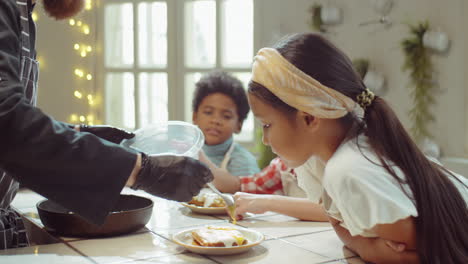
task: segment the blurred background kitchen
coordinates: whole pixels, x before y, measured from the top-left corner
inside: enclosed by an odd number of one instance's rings
[[[59,120],[72,123],[107,124],[133,130],[155,122],[171,120],[183,120],[191,122],[191,103],[194,84],[205,73],[217,68],[228,71],[243,81],[246,87],[249,80],[252,58],[258,49],[272,44],[286,34],[298,32],[321,32],[347,53],[363,71],[363,78],[368,86],[389,101],[406,127],[411,129],[427,153],[438,157],[448,168],[468,176],[468,51],[468,2],[464,0],[393,0],[190,0],[87,0],[85,11],[73,19],[57,23],[44,15],[43,10],[37,9],[34,14],[38,27],[38,40],[37,47],[41,70],[38,100],[39,107]],[[249,114],[242,131],[235,139],[249,148],[253,148],[258,140],[254,118]]]

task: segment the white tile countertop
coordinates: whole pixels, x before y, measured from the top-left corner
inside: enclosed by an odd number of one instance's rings
[[[155,263],[273,263],[292,263],[296,264],[307,263],[343,263],[360,264],[364,263],[361,259],[345,248],[333,230],[330,224],[320,222],[300,221],[294,218],[270,212],[262,215],[253,215],[237,223],[239,226],[261,232],[266,237],[262,243],[241,254],[220,256],[202,255],[191,253],[171,240],[171,236],[182,229],[212,225],[229,225],[227,216],[195,214],[179,203],[162,199],[128,189],[124,189],[123,193],[147,197],[152,199],[154,203],[153,214],[145,228],[130,234],[107,238],[89,239],[52,236],[58,243],[32,246],[18,249],[0,250],[0,264],[15,263],[88,263],[92,264],[101,263],[115,264],[120,263],[134,264]],[[30,190],[21,190],[13,202],[12,206],[25,217],[40,228],[44,228],[37,214],[36,203],[44,198]]]

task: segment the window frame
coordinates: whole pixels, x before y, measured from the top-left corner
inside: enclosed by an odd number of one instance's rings
[[[221,34],[222,24],[222,10],[221,5],[224,0],[213,0],[216,4],[216,62],[214,68],[207,68],[187,67],[184,62],[185,54],[184,39],[185,41],[184,28],[185,19],[184,21],[185,3],[193,0],[97,0],[98,14],[96,53],[98,67],[97,68],[96,81],[98,88],[98,95],[105,99],[105,79],[107,73],[119,73],[128,72],[134,74],[135,100],[135,128],[140,128],[139,106],[139,73],[166,73],[168,82],[168,120],[186,120],[185,113],[187,107],[191,107],[190,105],[180,104],[181,99],[185,102],[186,96],[192,96],[185,94],[185,75],[197,72],[203,74],[215,69],[225,70],[229,72],[243,72],[250,73],[251,69],[250,65],[246,67],[222,67],[222,38]],[[104,59],[104,34],[98,34],[104,31],[105,24],[104,17],[105,6],[111,4],[122,4],[125,3],[133,3],[133,16],[134,30],[133,34],[134,48],[134,62],[133,67],[125,68],[106,67]],[[165,2],[167,7],[167,64],[165,68],[147,67],[138,67],[139,61],[138,17],[138,3]],[[261,21],[258,15],[261,9],[260,4],[261,1],[253,0],[253,50],[254,54],[260,48],[260,29]],[[98,115],[106,122],[105,104],[103,103],[98,111]],[[248,144],[254,143],[254,135],[252,135],[253,140],[248,142],[242,142]]]

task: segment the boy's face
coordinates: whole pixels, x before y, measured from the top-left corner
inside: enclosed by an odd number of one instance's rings
[[[205,143],[208,145],[216,145],[224,142],[231,137],[233,133],[239,133],[241,129],[241,126],[237,112],[237,107],[234,101],[230,97],[220,93],[215,93],[207,96],[203,99],[198,108],[193,114],[193,123],[197,125],[203,131],[205,138]]]

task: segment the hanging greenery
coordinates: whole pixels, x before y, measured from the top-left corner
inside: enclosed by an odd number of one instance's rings
[[[323,25],[323,22],[321,18],[321,13],[322,5],[317,3],[314,3],[309,9],[310,14],[311,12],[311,18],[310,25],[313,30],[325,33],[326,31]]]
[[[368,59],[360,58],[356,59],[355,58],[352,62],[361,79],[365,79],[364,78],[369,69],[369,67],[370,63]]]
[[[254,153],[258,154],[258,158],[259,157],[257,161],[259,168],[263,169],[264,168],[269,165],[270,161],[276,157],[276,156],[272,151],[270,147],[263,144],[262,137],[263,139],[263,133],[261,128],[256,128],[255,131],[255,140],[256,144],[253,150]]]
[[[428,128],[429,123],[434,121],[435,119],[430,110],[431,105],[435,103],[434,91],[435,87],[435,83],[432,77],[434,70],[429,51],[423,44],[423,38],[424,34],[429,28],[429,24],[426,20],[415,25],[409,25],[410,32],[410,36],[402,41],[401,44],[405,57],[404,63],[402,67],[403,71],[409,71],[411,80],[411,95],[413,100],[413,104],[409,114],[412,121],[411,131],[415,140],[420,143],[424,138],[433,138]]]

